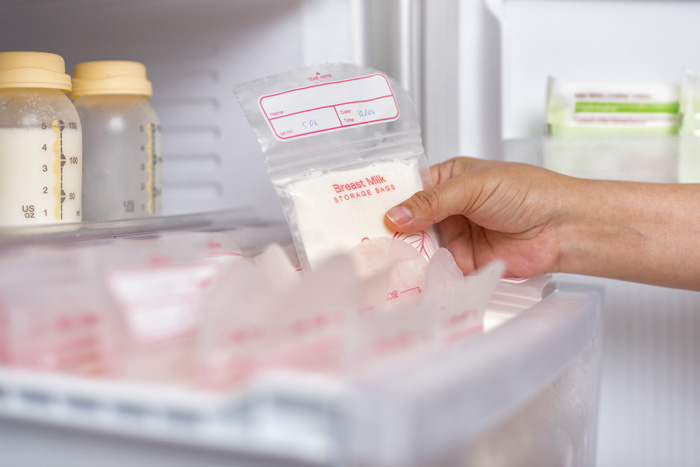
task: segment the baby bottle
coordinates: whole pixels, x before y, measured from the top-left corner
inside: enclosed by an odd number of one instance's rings
[[[62,222],[77,222],[81,220],[82,141],[80,120],[75,108],[65,93],[71,91],[71,79],[65,72],[64,58],[56,54],[36,52],[0,52],[0,227],[33,225]]]
[[[160,214],[161,132],[158,117],[146,98],[152,96],[152,85],[147,79],[145,66],[141,63],[128,61],[92,61],[78,64],[73,71],[73,89],[71,93],[83,126],[84,150],[85,158],[83,168],[83,220],[104,220],[140,217]]]

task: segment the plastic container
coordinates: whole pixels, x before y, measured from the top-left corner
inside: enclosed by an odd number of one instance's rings
[[[17,269],[19,273],[11,287],[4,287],[0,294],[0,360],[13,366],[49,372],[57,372],[94,377],[102,377],[113,373],[115,359],[123,345],[115,331],[116,315],[98,281],[86,277],[76,278],[74,272],[61,274],[58,263],[63,258],[54,258],[54,261],[45,261],[46,266],[56,266],[55,274],[47,274],[43,271]],[[32,287],[27,277],[33,272],[44,280],[41,287]],[[0,276],[0,280],[7,286],[8,278]],[[45,280],[53,275],[51,282]]]
[[[99,464],[108,467],[132,464],[178,467],[261,466],[501,466],[525,467],[557,465],[591,467],[595,460],[600,348],[600,296],[596,289],[560,287],[534,305],[511,313],[505,322],[488,333],[465,340],[462,344],[407,367],[368,367],[365,373],[344,381],[291,371],[271,372],[244,389],[231,394],[217,395],[166,386],[94,380],[0,368],[0,459],[21,459],[21,466],[66,466]]]
[[[20,360],[24,368],[0,367],[0,465],[69,467],[98,464],[102,467],[140,465],[177,467],[250,466],[373,466],[390,467],[433,466],[592,466],[595,452],[600,350],[600,298],[598,289],[557,286],[547,276],[499,285],[487,308],[483,322],[487,333],[472,335],[449,346],[412,353],[408,359],[374,358],[342,374],[312,371],[299,366],[268,365],[245,383],[222,393],[162,382],[86,378],[37,370],[37,360]],[[118,243],[130,244],[116,253],[121,265],[147,253],[161,259],[168,250],[176,250],[178,261],[185,260],[190,246],[207,254],[220,250],[218,237],[202,237],[199,233],[224,234],[234,220],[195,217],[164,221],[159,231],[198,229],[197,234],[153,234],[152,225],[143,225],[142,238],[105,241],[104,236],[114,236],[118,224],[149,224],[153,219],[115,222],[100,235],[90,232],[91,222],[72,234],[89,250],[85,258],[96,260],[99,255],[85,238],[91,236],[103,252]],[[62,287],[59,280],[50,275],[53,290],[37,291],[37,300],[28,300],[31,283],[18,300],[4,300],[14,305],[9,315],[0,313],[0,359],[5,346],[8,360],[37,355],[55,341],[10,338],[14,335],[1,332],[9,324],[19,326],[20,338],[31,335],[31,323],[17,318],[36,303],[59,294],[61,306],[52,307],[39,324],[52,327],[80,323],[60,348],[98,324],[77,301],[96,303],[90,297]],[[172,296],[187,294],[193,283],[185,279],[203,278],[199,269],[179,269],[167,282],[161,267],[119,278],[128,291],[115,296],[122,323],[125,316],[158,311],[153,307],[122,306],[145,304],[149,296],[164,297],[156,287],[171,284]],[[180,344],[136,348],[125,358],[140,357],[127,372],[132,375],[149,367],[164,372]],[[59,257],[48,264],[46,251],[37,251],[32,262],[23,258],[0,264],[0,271],[16,277],[14,264],[38,265],[45,275],[70,273],[61,253],[69,249],[71,243],[55,245]],[[229,233],[245,256],[273,239],[261,229],[249,230],[241,218]],[[202,308],[215,314],[245,313],[254,320],[256,310],[247,304],[262,293],[237,283],[252,299],[226,308],[226,300],[210,300],[218,309]],[[398,326],[393,343],[419,342],[412,336],[416,320]],[[376,331],[389,318],[401,319],[409,315],[389,312],[368,323]],[[1,248],[0,255],[14,258],[19,248]],[[128,336],[116,332],[117,345],[129,344]],[[15,296],[5,280],[2,295]],[[306,294],[290,280],[287,285],[301,293],[302,302]],[[334,275],[321,271],[319,278],[330,280]],[[308,307],[328,308],[317,302]],[[180,370],[188,363],[179,359]],[[363,335],[381,335],[363,330]]]
[[[679,135],[678,160],[678,182],[683,183],[696,183],[700,181],[700,73],[687,70],[683,74],[681,83]]]
[[[37,52],[1,52],[0,57],[0,227],[30,225],[61,222],[75,222],[81,220],[82,138],[80,120],[74,106],[64,93],[71,90],[71,79],[65,72],[64,58],[54,54]]]
[[[78,64],[74,69],[72,96],[84,127],[83,133],[85,153],[83,187],[83,219],[92,221],[142,217],[161,214],[161,131],[159,119],[147,99],[152,95],[152,85],[147,79],[145,66],[139,62],[121,61],[96,61]]]

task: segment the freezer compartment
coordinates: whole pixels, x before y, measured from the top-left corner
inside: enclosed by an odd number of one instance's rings
[[[219,395],[158,384],[90,380],[82,378],[7,368],[0,370],[0,457],[18,466],[79,466],[83,465],[122,466],[126,464],[205,467],[231,465],[270,466],[310,465],[423,466],[450,465],[558,465],[593,466],[595,447],[600,329],[600,298],[598,289],[562,285],[534,305],[511,312],[501,325],[484,334],[472,336],[459,344],[401,366],[386,367],[368,364],[365,370],[341,379],[290,371],[269,371],[236,392]]]

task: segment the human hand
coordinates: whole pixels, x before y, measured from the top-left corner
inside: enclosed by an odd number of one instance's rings
[[[525,277],[559,270],[560,241],[558,230],[561,204],[566,193],[562,188],[568,178],[553,172],[533,166],[460,157],[433,166],[430,170],[434,186],[420,192],[388,211],[385,220],[390,229],[401,232],[420,231],[437,223],[447,247],[464,273],[469,273],[497,258],[507,262],[506,276]]]
[[[700,217],[697,213],[700,200],[700,184],[662,184],[582,179],[570,177],[530,165],[465,158],[456,158],[431,167],[433,187],[420,192],[388,211],[385,220],[390,229],[402,232],[419,231],[438,223],[447,246],[464,273],[469,273],[494,259],[504,260],[507,264],[506,276],[524,277],[551,272],[561,272],[597,276],[700,291],[700,251],[697,240],[700,236]]]

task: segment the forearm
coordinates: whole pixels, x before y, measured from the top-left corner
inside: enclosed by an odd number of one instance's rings
[[[570,197],[563,200],[560,207],[559,236],[560,240],[560,256],[558,268],[561,272],[600,276],[665,286],[700,290],[700,184],[653,184],[570,179]]]

